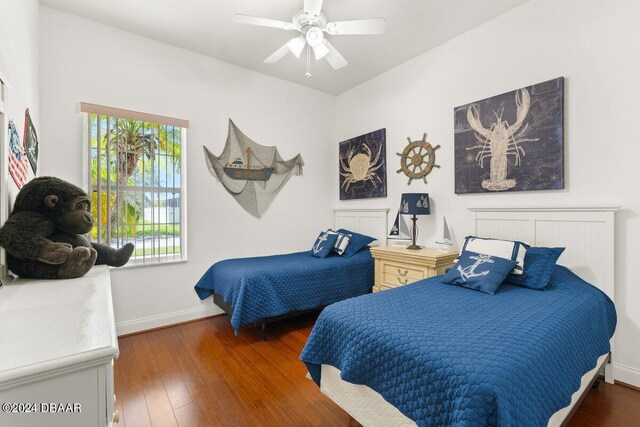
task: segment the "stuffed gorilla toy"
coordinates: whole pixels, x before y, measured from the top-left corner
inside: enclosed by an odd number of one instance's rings
[[[134,249],[134,245],[129,243],[117,250],[102,244],[89,242],[85,235],[91,231],[95,221],[90,212],[90,198],[81,188],[60,179],[52,177],[40,177],[32,180],[23,187],[16,198],[12,212],[0,231],[0,246],[4,247],[7,253],[8,268],[21,277],[41,279],[64,279],[81,277],[95,265],[122,266],[127,263]]]

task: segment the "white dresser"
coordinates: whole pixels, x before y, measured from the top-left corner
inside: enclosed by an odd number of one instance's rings
[[[59,426],[70,427],[109,426],[117,415],[114,411],[113,360],[118,357],[118,346],[114,318],[109,271],[107,266],[96,266],[83,278],[67,280],[34,280],[18,279],[0,289],[0,411],[0,426]]]

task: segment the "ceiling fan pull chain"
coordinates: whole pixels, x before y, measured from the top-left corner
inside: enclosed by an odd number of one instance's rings
[[[312,76],[312,75],[310,72],[310,49],[308,44],[307,43],[306,50],[306,76],[309,80]]]

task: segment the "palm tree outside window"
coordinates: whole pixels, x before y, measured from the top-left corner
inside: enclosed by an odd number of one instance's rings
[[[94,239],[116,248],[130,242],[135,244],[135,251],[129,264],[145,264],[186,260],[186,223],[183,172],[185,160],[182,155],[186,142],[187,121],[82,103],[82,110],[86,115],[87,143],[89,149],[88,162],[89,188],[92,199],[92,212],[96,219],[96,223],[91,233]]]

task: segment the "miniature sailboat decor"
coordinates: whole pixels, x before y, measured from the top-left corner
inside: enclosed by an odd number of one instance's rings
[[[440,241],[436,241],[436,243],[440,245],[451,246],[453,245],[453,240],[452,242],[450,232],[446,219],[446,217],[443,217],[443,235]]]
[[[395,220],[388,237],[392,242],[403,243],[411,241],[410,232],[409,228],[404,218],[400,213],[400,210],[398,210]]]
[[[221,154],[217,156],[211,153],[207,148],[203,147],[207,166],[211,174],[216,177],[243,208],[252,215],[259,218],[264,214],[276,196],[292,176],[301,175],[304,163],[300,154],[288,160],[283,160],[276,147],[260,145],[248,138],[233,122],[229,120],[228,134],[225,146]]]

